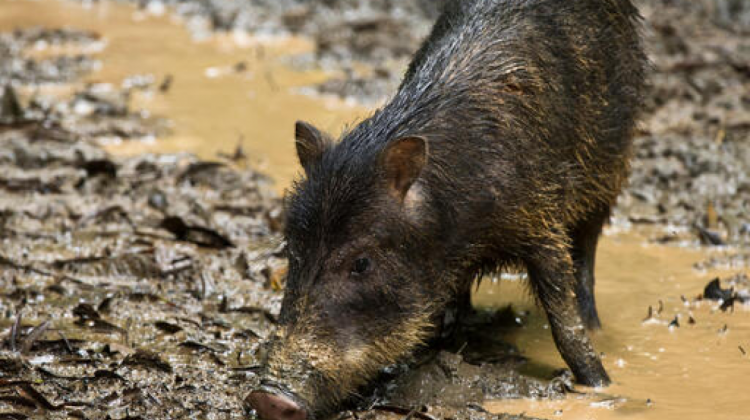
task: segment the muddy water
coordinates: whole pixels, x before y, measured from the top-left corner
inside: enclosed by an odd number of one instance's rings
[[[183,23],[173,17],[107,1],[94,3],[85,7],[74,1],[1,0],[0,5],[0,30],[34,26],[59,27],[63,26],[96,32],[103,36],[106,45],[99,51],[87,51],[103,62],[101,69],[89,76],[86,80],[120,84],[126,77],[136,74],[153,75],[158,83],[169,74],[174,82],[165,94],[136,95],[134,104],[156,114],[168,116],[173,123],[172,135],[153,141],[149,140],[109,145],[111,151],[128,155],[152,151],[168,152],[189,151],[205,159],[216,159],[218,152],[232,153],[239,143],[254,165],[275,178],[279,192],[289,185],[299,170],[293,144],[293,129],[295,120],[304,119],[334,134],[367,111],[335,99],[316,99],[297,94],[294,90],[328,77],[321,72],[292,70],[283,62],[287,56],[311,51],[312,45],[308,40],[291,37],[255,39],[241,34],[227,34],[195,42]]]
[[[174,80],[167,93],[136,96],[136,105],[172,119],[173,135],[155,140],[110,145],[110,150],[124,155],[151,151],[168,152],[186,150],[207,159],[215,159],[217,152],[230,152],[240,143],[254,164],[276,179],[279,192],[285,188],[298,171],[292,140],[293,121],[304,118],[335,134],[367,111],[335,100],[314,99],[293,93],[294,89],[325,77],[322,73],[294,71],[284,64],[283,56],[308,51],[312,46],[304,39],[289,38],[260,40],[231,34],[195,42],[180,21],[103,1],[86,8],[77,3],[57,1],[1,0],[0,5],[0,31],[26,26],[70,27],[102,33],[105,43],[103,49],[88,51],[102,61],[102,67],[87,80],[118,83],[132,74],[152,74],[159,80],[170,74]],[[721,313],[713,304],[683,303],[683,295],[690,303],[713,275],[735,273],[699,273],[692,269],[692,264],[706,257],[705,253],[674,247],[645,244],[646,236],[611,232],[603,240],[599,258],[597,295],[604,328],[594,339],[615,384],[605,390],[589,390],[561,401],[502,400],[487,403],[487,409],[498,412],[522,413],[548,418],[573,419],[652,419],[669,420],[750,418],[750,357],[742,354],[740,346],[750,352],[750,310],[738,307],[734,313]],[[526,326],[510,338],[530,360],[526,373],[545,376],[564,365],[555,349],[544,320],[519,281],[506,281],[496,284],[486,280],[474,298],[477,305],[496,308],[513,301],[515,309],[531,311]],[[664,308],[654,321],[643,323],[649,306],[658,308],[661,299]],[[667,327],[677,315],[680,328]],[[245,70],[237,71],[237,63],[244,63]],[[690,315],[697,323],[688,324]]]
[[[605,354],[603,361],[614,382],[613,386],[600,390],[585,390],[588,395],[573,395],[562,401],[496,400],[486,405],[491,411],[527,414],[546,418],[611,420],[640,419],[678,420],[699,419],[750,419],[750,358],[739,350],[750,348],[750,308],[737,307],[734,313],[718,311],[714,302],[692,302],[712,276],[732,273],[701,273],[692,269],[692,264],[706,258],[706,253],[681,248],[646,244],[646,237],[638,234],[611,234],[605,237],[599,251],[597,271],[597,298],[604,329],[595,335],[596,348]],[[556,351],[544,318],[532,302],[521,281],[503,281],[497,284],[485,281],[475,297],[475,305],[493,307],[512,302],[518,311],[531,310],[528,324],[511,339],[530,360],[527,373],[546,375],[565,365]],[[656,313],[663,301],[662,312],[649,322],[643,322],[651,305]],[[677,315],[680,327],[667,327]],[[691,315],[696,324],[688,323]]]

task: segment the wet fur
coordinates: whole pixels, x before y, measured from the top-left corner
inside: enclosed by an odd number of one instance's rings
[[[349,132],[336,144],[326,142],[304,163],[306,175],[287,199],[287,235],[290,252],[290,273],[280,319],[288,327],[318,319],[320,325],[310,326],[304,340],[317,340],[326,352],[346,352],[346,340],[335,347],[324,344],[338,330],[351,329],[350,343],[367,343],[363,364],[324,364],[311,367],[325,378],[315,389],[299,390],[314,411],[333,405],[386,364],[395,361],[423,341],[428,319],[467,291],[477,276],[509,265],[527,267],[535,294],[547,312],[558,347],[580,381],[597,386],[609,381],[582,327],[599,325],[593,300],[593,259],[597,238],[627,178],[636,113],[642,96],[645,61],[636,27],[639,15],[629,0],[476,0],[451,2],[411,64],[400,87],[388,104]],[[427,140],[427,163],[413,187],[419,190],[408,211],[388,194],[381,157],[389,142],[413,135]],[[331,277],[330,272],[363,252],[378,253],[391,263],[370,286],[347,281],[344,275]],[[271,359],[285,359],[284,363],[310,356],[294,342],[300,335],[289,334]],[[405,347],[354,324],[366,320],[378,334],[406,334]],[[302,299],[338,302],[317,310],[298,304]],[[368,315],[378,308],[392,308],[393,316],[383,313]],[[351,302],[366,306],[360,314]],[[344,380],[354,375],[358,381]]]

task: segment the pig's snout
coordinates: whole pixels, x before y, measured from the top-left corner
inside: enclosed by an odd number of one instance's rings
[[[289,397],[279,394],[263,391],[254,391],[248,395],[247,400],[249,404],[257,413],[262,420],[307,420],[308,414],[304,408],[303,408]]]

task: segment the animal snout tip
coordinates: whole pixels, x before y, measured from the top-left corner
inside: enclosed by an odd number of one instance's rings
[[[260,419],[265,420],[307,420],[308,416],[306,411],[290,398],[282,395],[261,391],[252,391],[246,399],[247,403],[255,410]]]

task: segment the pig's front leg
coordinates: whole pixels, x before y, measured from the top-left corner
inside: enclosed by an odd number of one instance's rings
[[[575,290],[576,282],[573,263],[563,242],[550,246],[539,247],[534,255],[526,261],[528,271],[532,285],[547,315],[556,346],[575,376],[577,381],[583,385],[600,387],[609,385],[611,382],[590,340],[579,312]]]

